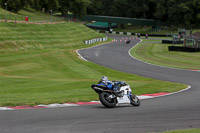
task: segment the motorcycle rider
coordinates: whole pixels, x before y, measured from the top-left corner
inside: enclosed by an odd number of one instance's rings
[[[119,95],[123,92],[119,91],[120,87],[119,85],[122,83],[125,83],[121,81],[120,82],[116,81],[109,81],[107,77],[105,76],[103,76],[99,82],[98,84],[101,86],[102,86],[114,91],[114,92]]]

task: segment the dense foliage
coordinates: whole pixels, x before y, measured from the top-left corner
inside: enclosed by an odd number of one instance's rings
[[[61,15],[65,15],[69,12],[71,12],[76,16],[81,17],[86,14],[86,9],[88,6],[90,2],[90,0],[0,0],[1,7],[10,11],[17,12],[23,8],[29,5],[29,6],[38,11],[42,11],[48,13],[60,11],[63,14]],[[6,2],[6,6],[5,4]]]
[[[91,0],[91,3],[88,8],[87,13],[93,15],[103,15],[116,16],[123,17],[140,18],[151,19],[155,19],[159,20],[163,22],[168,22],[173,25],[179,25],[187,27],[193,27],[200,26],[200,0],[133,0],[108,0],[110,1],[104,0]]]
[[[10,11],[17,12],[23,8],[24,7],[28,5],[28,1],[30,0],[0,0],[1,7],[2,7]]]
[[[111,16],[126,17],[137,18],[154,19],[159,20],[163,22],[167,22],[173,25],[179,25],[187,27],[195,27],[200,26],[200,0],[0,0],[2,8],[6,8],[5,3],[7,3],[7,9],[11,11],[17,12],[24,7],[28,5],[37,10],[49,12],[51,10],[56,11],[60,11],[64,17],[68,12],[72,12],[76,16],[80,17],[86,14],[91,15],[100,15]]]

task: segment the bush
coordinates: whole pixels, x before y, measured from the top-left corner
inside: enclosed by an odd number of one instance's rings
[[[7,3],[7,10],[14,12],[17,12],[23,8],[23,4],[22,4],[21,0],[14,0],[16,1],[10,0],[0,0],[1,6],[2,8],[6,9],[5,3]]]

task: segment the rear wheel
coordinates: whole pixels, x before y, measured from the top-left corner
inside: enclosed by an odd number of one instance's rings
[[[135,106],[140,106],[140,101],[138,97],[136,95],[132,94],[131,95],[130,100],[132,105]]]
[[[112,98],[112,100],[109,96],[112,94],[108,92],[103,92],[99,94],[99,99],[100,101],[105,107],[110,108],[114,108],[115,107],[117,103],[117,99],[116,98]]]

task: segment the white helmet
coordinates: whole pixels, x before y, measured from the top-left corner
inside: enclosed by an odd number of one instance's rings
[[[104,75],[101,79],[101,81],[106,81],[107,83],[108,79],[106,76],[105,77]]]

